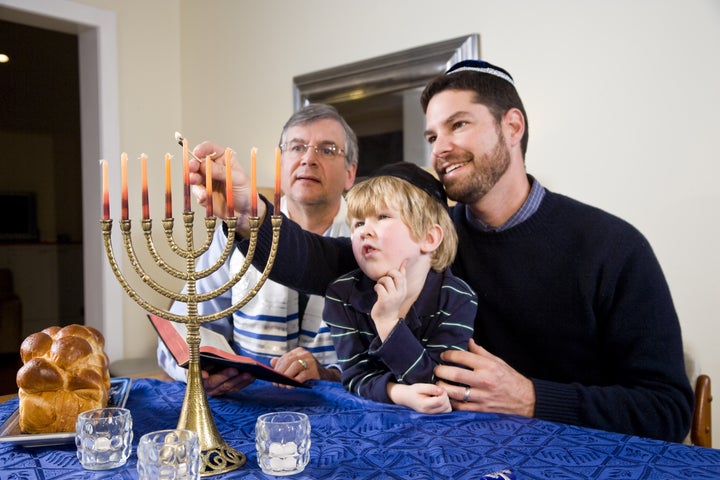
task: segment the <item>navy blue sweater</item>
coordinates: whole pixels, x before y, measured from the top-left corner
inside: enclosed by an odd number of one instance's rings
[[[690,428],[693,394],[685,372],[680,327],[668,286],[650,244],[635,228],[615,216],[547,190],[538,211],[522,224],[499,233],[488,233],[472,228],[466,220],[466,207],[460,204],[450,209],[459,237],[459,250],[452,271],[469,284],[479,297],[474,336],[476,342],[533,381],[536,395],[535,418],[672,441],[682,441]],[[284,218],[273,280],[312,293],[323,294],[329,283],[341,274],[357,268],[348,238],[331,239],[310,234]],[[268,220],[261,226],[254,264],[263,266],[269,252],[271,231]],[[247,240],[240,247],[247,249]]]

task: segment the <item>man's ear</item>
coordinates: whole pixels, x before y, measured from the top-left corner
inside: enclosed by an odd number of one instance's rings
[[[357,164],[353,164],[348,168],[346,170],[346,175],[344,189],[345,194],[353,185],[356,179],[357,169]]]
[[[514,147],[519,145],[525,132],[525,120],[521,111],[516,108],[512,108],[504,114],[502,121],[502,130],[505,137],[506,144],[509,146]]]
[[[434,252],[438,248],[442,241],[445,234],[439,224],[434,224],[426,233],[424,238],[420,243],[420,248],[423,253],[429,253]]]

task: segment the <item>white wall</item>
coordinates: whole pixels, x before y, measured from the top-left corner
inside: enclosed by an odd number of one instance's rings
[[[172,133],[180,129],[193,143],[209,138],[248,153],[252,146],[259,147],[259,183],[272,185],[272,153],[282,124],[292,112],[292,76],[467,34],[480,33],[482,57],[511,71],[529,114],[530,138],[527,169],[550,188],[617,214],[639,227],[652,243],[669,280],[689,348],[696,354],[699,367],[720,383],[720,353],[714,348],[720,297],[716,275],[720,268],[720,254],[714,245],[720,231],[716,220],[720,194],[713,183],[720,173],[720,161],[714,144],[720,133],[720,54],[720,3],[715,0],[578,1],[574,0],[448,0],[366,0],[359,2],[328,0],[282,1],[184,0],[140,1],[84,0],[80,2],[117,11],[120,83],[121,148],[136,156],[143,151],[154,157],[173,150]],[[127,356],[151,351],[155,341],[141,314],[130,308],[124,318]],[[720,415],[715,415],[715,445],[720,444]],[[151,173],[151,189],[163,189],[161,179]],[[130,194],[140,196],[137,179]]]

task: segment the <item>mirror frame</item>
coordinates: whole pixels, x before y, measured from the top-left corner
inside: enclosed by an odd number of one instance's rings
[[[293,77],[294,95],[294,111],[310,103],[319,103],[336,104],[381,94],[406,90],[424,86],[432,78],[443,73],[454,64],[462,60],[479,58],[480,37],[477,33],[431,44],[313,72]]]

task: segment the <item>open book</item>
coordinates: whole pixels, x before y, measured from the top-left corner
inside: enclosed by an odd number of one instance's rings
[[[224,336],[210,329],[200,327],[200,360],[202,368],[211,372],[223,368],[232,367],[251,374],[257,378],[272,382],[298,387],[310,388],[305,385],[251,358],[236,354]],[[185,324],[167,320],[153,314],[148,314],[149,319],[160,337],[180,367],[187,368],[189,363],[189,348],[186,341],[187,330]]]

